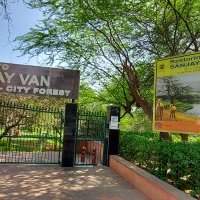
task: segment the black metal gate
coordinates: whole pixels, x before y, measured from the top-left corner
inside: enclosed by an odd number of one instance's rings
[[[79,109],[78,111],[77,128],[76,134],[75,149],[75,165],[97,165],[105,163],[107,158],[107,132],[106,115],[105,113],[97,112],[86,111],[85,109]]]
[[[22,163],[45,164],[57,164],[61,162],[61,155],[63,131],[63,112],[57,109],[49,107],[44,107],[33,106],[21,104],[10,102],[0,102],[0,163]]]

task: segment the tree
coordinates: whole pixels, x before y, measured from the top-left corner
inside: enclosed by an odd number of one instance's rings
[[[184,86],[181,82],[176,79],[172,77],[165,77],[167,78],[162,78],[163,85],[161,90],[158,90],[158,93],[163,96],[167,96],[169,99],[171,104],[173,104],[175,103],[175,99],[180,98],[186,95],[188,95],[189,91],[190,91],[190,87],[188,86]]]
[[[54,3],[50,2],[46,4],[49,8],[49,16],[54,14],[53,18],[48,17],[48,24],[46,19],[44,20],[42,25],[38,26],[29,33],[17,39],[23,41],[22,45],[19,49],[23,50],[25,53],[29,53],[33,55],[37,55],[45,52],[49,55],[51,51],[50,61],[53,61],[56,57],[55,52],[60,53],[59,59],[62,61],[67,59],[68,62],[73,59],[73,65],[86,66],[90,68],[89,72],[93,71],[92,77],[98,80],[101,79],[115,78],[117,76],[123,77],[127,82],[132,98],[132,102],[143,108],[143,109],[151,118],[152,114],[152,108],[150,103],[145,99],[144,99],[140,93],[139,78],[129,55],[128,50],[133,51],[127,46],[130,39],[123,38],[117,33],[121,31],[115,29],[124,23],[121,17],[119,19],[115,13],[109,15],[110,10],[106,9],[105,18],[98,18],[106,5],[96,2],[90,5],[87,1],[80,3],[79,1],[67,2],[62,6],[61,1],[55,1]],[[40,1],[31,4],[32,7],[44,7],[44,2]],[[118,6],[122,3],[112,3],[107,1],[109,8]],[[116,22],[110,20],[114,17],[116,18]],[[56,9],[61,6],[61,12]],[[99,63],[105,63],[104,66],[97,64]],[[88,4],[92,9],[87,9]],[[48,29],[48,33],[42,32]],[[69,19],[70,12],[72,17]],[[62,17],[63,13],[65,16]]]
[[[27,2],[31,8],[38,8],[43,10],[45,17],[41,23],[35,27],[28,33],[16,39],[20,44],[18,49],[24,53],[33,56],[44,54],[48,56],[49,62],[53,62],[57,59],[61,62],[67,63],[71,67],[77,67],[84,71],[86,76],[98,81],[112,79],[119,81],[118,78],[125,80],[127,85],[132,104],[142,108],[147,115],[152,119],[152,101],[147,98],[141,89],[143,77],[139,72],[141,70],[139,63],[146,63],[144,71],[150,71],[152,68],[150,64],[155,58],[183,53],[190,51],[198,51],[199,47],[199,35],[200,31],[198,10],[200,6],[197,0],[166,0],[160,1],[156,0],[126,1],[113,1],[107,0],[99,1],[79,0],[67,1],[56,0],[52,1],[48,0],[34,0]]]
[[[104,105],[106,105],[113,104],[118,106],[121,107],[121,118],[122,118],[128,114],[132,117],[132,113],[134,102],[130,94],[126,80],[125,80],[121,77],[115,77],[115,79],[112,79],[107,82],[103,82],[103,86],[101,90],[98,93],[97,97],[97,101],[98,101]]]
[[[23,126],[29,124],[29,120],[30,118],[25,114],[27,113],[23,112],[12,111],[8,113],[5,114],[7,115],[1,116],[0,123],[2,127],[4,127],[3,131],[0,136],[0,140],[6,136],[11,136],[12,133],[10,132],[13,130],[17,127]]]
[[[93,106],[97,103],[96,100],[96,95],[97,95],[95,90],[90,87],[88,83],[84,82],[81,82],[80,86],[79,97],[78,103],[83,106],[93,109]]]

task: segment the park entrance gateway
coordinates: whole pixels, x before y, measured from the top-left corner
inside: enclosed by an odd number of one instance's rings
[[[85,108],[81,108],[75,103],[69,103],[61,108],[56,108],[50,105],[43,107],[36,105],[24,104],[14,101],[6,101],[0,100],[0,163],[14,163],[37,164],[60,164],[63,166],[86,165],[94,165],[103,164],[107,165],[108,161],[108,152],[109,136],[108,129],[109,125],[108,116],[104,113],[86,110]],[[26,95],[52,97],[62,97],[70,99],[73,101],[78,98],[80,76],[79,71],[54,68],[38,67],[23,65],[4,63],[0,63],[0,92],[10,94]],[[112,141],[118,141],[119,134],[115,134],[118,130],[118,126],[111,127],[113,134]],[[109,116],[109,120],[114,118]]]
[[[14,101],[4,101],[0,101],[0,163],[12,163],[57,164],[62,162],[63,137],[64,133],[64,113],[63,109],[50,106],[41,107],[36,105],[24,104]],[[53,97],[62,97],[70,99],[77,99],[78,97],[80,74],[79,76],[79,71],[53,68],[39,67],[5,63],[0,63],[0,92],[8,94],[12,93],[20,95],[25,95]]]
[[[99,112],[94,112],[88,111],[84,109],[79,108],[77,113],[78,115],[76,136],[75,145],[75,152],[74,164],[77,165],[95,165],[102,164],[107,162],[107,142],[106,137],[108,133],[107,130],[107,124],[106,117],[105,113]]]

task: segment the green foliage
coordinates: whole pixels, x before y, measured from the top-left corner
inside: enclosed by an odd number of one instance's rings
[[[28,137],[22,136],[15,138],[11,137],[9,138],[5,138],[2,140],[0,140],[0,151],[3,152],[9,152],[7,151],[14,152],[35,152],[50,151],[48,150],[55,151],[59,151],[60,149],[59,145],[61,145],[59,139],[53,138],[48,139],[47,137],[41,137],[41,135],[30,135],[26,136]]]
[[[152,131],[152,121],[150,120],[149,119],[142,110],[143,109],[137,109],[133,111],[132,112],[132,116],[126,115],[128,116],[123,117],[120,122],[120,129],[124,131],[131,131],[135,132],[135,131],[139,132]]]
[[[153,64],[152,64],[145,62],[140,62],[136,64],[137,71],[140,78],[140,89],[143,97],[147,99],[148,99],[148,101],[152,103],[153,99],[153,93],[154,75],[154,68]]]
[[[91,1],[87,0],[26,0],[27,4],[32,8],[40,9],[43,13],[43,19],[27,33],[17,38],[18,48],[23,54],[29,54],[30,56],[47,55],[50,64],[57,60],[61,63],[67,63],[69,68],[80,68],[84,78],[89,79],[92,83],[99,82],[108,83],[113,78],[123,77],[127,81],[128,89],[128,94],[136,106],[141,107],[151,119],[152,115],[153,61],[157,58],[194,51],[199,51],[199,46],[200,19],[198,10],[200,9],[199,0],[167,0],[163,1],[153,0],[128,1],[120,0],[115,1],[103,0],[104,1],[95,0]],[[127,99],[123,94],[123,102]],[[123,92],[123,86],[118,92]],[[111,89],[109,96],[113,94]]]
[[[127,115],[127,114],[131,115],[132,108],[134,104],[134,101],[133,101],[129,92],[127,81],[124,78],[115,76],[117,77],[113,78],[106,82],[104,82],[103,87],[100,91],[98,91],[97,97],[97,101],[103,105],[106,105],[113,104],[118,106],[121,107],[121,116],[123,117]]]
[[[81,83],[80,87],[78,103],[82,106],[84,106],[84,107],[92,110],[93,109],[98,108],[98,110],[102,110],[102,108],[100,104],[97,99],[97,95],[96,91],[92,88],[86,83]]]
[[[123,132],[121,135],[120,148],[121,148],[120,152],[123,157],[132,162],[145,169],[151,173],[166,181],[180,189],[184,191],[189,192],[194,196],[198,197],[200,189],[200,175],[199,171],[200,165],[200,142],[168,142],[160,141],[158,135],[153,133],[136,134],[132,132]]]

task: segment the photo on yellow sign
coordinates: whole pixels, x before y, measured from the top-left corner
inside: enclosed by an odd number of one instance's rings
[[[155,84],[154,107],[153,126],[154,130],[159,131],[166,132],[189,133],[194,133],[192,134],[200,133],[200,53],[196,53],[192,54],[188,54],[175,57],[170,57],[162,59],[156,61],[155,72]]]

